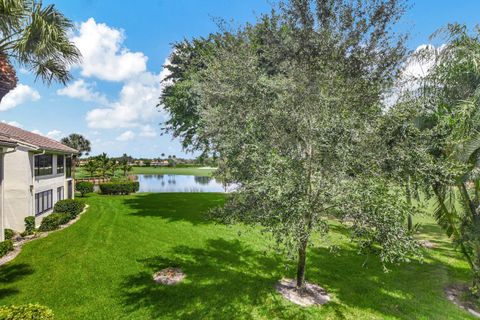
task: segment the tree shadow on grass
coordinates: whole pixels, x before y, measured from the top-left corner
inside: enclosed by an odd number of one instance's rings
[[[275,290],[274,286],[279,279],[288,275],[293,276],[295,269],[285,270],[285,261],[280,257],[269,255],[264,252],[252,250],[237,240],[214,239],[209,241],[205,248],[194,248],[183,246],[174,247],[168,256],[156,256],[138,261],[142,264],[143,272],[126,277],[120,289],[124,306],[129,313],[137,312],[146,313],[152,318],[199,319],[228,319],[277,318],[294,319],[317,318],[323,315],[334,316],[339,319],[347,318],[352,315],[350,308],[375,311],[386,316],[392,316],[402,319],[412,319],[419,315],[418,310],[411,306],[411,302],[422,289],[422,281],[432,281],[432,275],[426,280],[418,280],[431,272],[432,266],[416,263],[413,267],[406,265],[385,274],[379,263],[370,263],[368,268],[361,267],[365,257],[357,255],[355,250],[343,249],[341,255],[333,257],[328,249],[312,249],[308,260],[307,273],[307,280],[322,286],[334,296],[333,301],[321,307],[301,308],[283,299]],[[187,276],[183,282],[174,286],[166,286],[155,283],[152,277],[154,273],[166,267],[180,267]],[[427,268],[420,275],[416,275],[423,267]]]
[[[439,307],[448,303],[443,294],[444,285],[440,279],[444,274],[448,273],[448,269],[453,272],[463,273],[467,270],[460,267],[446,266],[443,262],[426,253],[429,262],[422,263],[415,261],[389,267],[389,272],[385,272],[377,257],[369,258],[366,267],[362,266],[366,259],[364,255],[359,255],[353,247],[343,249],[339,255],[332,257],[331,252],[325,248],[316,248],[311,250],[309,258],[310,262],[307,273],[308,281],[316,283],[324,287],[335,296],[338,301],[345,306],[369,310],[375,310],[383,315],[403,319],[413,319],[421,316],[431,320],[440,316],[435,305]]]
[[[188,221],[194,224],[212,223],[206,219],[206,213],[210,209],[216,206],[222,205],[224,201],[224,196],[220,194],[198,193],[146,193],[144,194],[137,194],[133,197],[123,198],[123,202],[131,211],[131,215],[143,217],[160,217],[169,221]]]
[[[0,288],[0,299],[7,297],[7,296],[17,294],[20,290],[11,287],[2,287],[11,285],[16,281],[24,277],[33,273],[34,272],[30,265],[26,264],[8,264],[0,267],[0,285],[2,288]]]
[[[125,307],[129,313],[142,309],[149,312],[149,318],[202,319],[206,318],[219,319],[250,319],[258,316],[276,318],[301,318],[302,312],[297,307],[288,305],[275,291],[274,286],[284,270],[282,260],[248,248],[239,241],[229,241],[221,239],[209,240],[206,248],[195,248],[180,246],[173,248],[169,256],[156,256],[139,261],[145,270],[126,278],[121,287],[121,292]],[[173,286],[166,286],[153,282],[152,275],[157,271],[167,267],[181,267],[187,278],[181,283]],[[292,309],[297,311],[292,314]]]

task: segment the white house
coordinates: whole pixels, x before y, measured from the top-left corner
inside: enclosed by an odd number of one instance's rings
[[[42,219],[53,211],[54,204],[61,199],[74,197],[74,182],[72,176],[72,157],[77,151],[54,140],[4,123],[0,123],[0,181],[1,185],[0,190],[0,240],[4,239],[4,229],[8,228],[18,231],[23,231],[25,227],[24,218],[33,215],[38,226]]]

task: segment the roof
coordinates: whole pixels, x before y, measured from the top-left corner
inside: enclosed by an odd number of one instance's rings
[[[18,144],[13,140],[6,136],[0,134],[0,146],[14,147]]]
[[[0,122],[0,144],[2,140],[7,139],[13,142],[25,143],[34,147],[40,150],[50,151],[64,153],[78,153],[78,151],[63,144],[57,141],[29,131],[24,130],[20,128]]]

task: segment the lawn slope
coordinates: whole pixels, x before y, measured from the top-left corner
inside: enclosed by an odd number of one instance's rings
[[[228,227],[217,225],[206,220],[203,215],[208,209],[223,202],[223,194],[172,193],[123,196],[92,196],[86,199],[91,207],[77,223],[68,228],[27,244],[15,260],[0,268],[0,304],[41,303],[53,309],[58,319],[342,319],[468,319],[469,315],[447,301],[442,294],[447,283],[468,279],[468,270],[434,224],[424,221],[424,235],[441,246],[427,254],[423,265],[417,262],[392,268],[389,273],[385,273],[372,256],[366,268],[361,267],[366,258],[358,255],[347,239],[344,229],[334,223],[327,244],[309,250],[307,280],[323,285],[332,295],[334,301],[321,308],[301,308],[283,300],[273,289],[278,278],[295,275],[293,265],[270,249],[268,240],[257,231],[238,226]],[[166,287],[155,284],[152,279],[153,272],[168,266],[180,266],[187,275],[186,281],[176,286]],[[329,247],[333,243],[340,247],[337,256],[332,256]]]

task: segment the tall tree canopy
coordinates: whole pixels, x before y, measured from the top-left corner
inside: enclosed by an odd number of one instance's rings
[[[218,175],[221,179],[238,185],[236,192],[230,194],[225,206],[214,213],[215,217],[225,222],[241,221],[261,225],[293,256],[297,257],[297,288],[304,290],[307,248],[313,237],[328,231],[327,218],[337,216],[352,229],[352,234],[364,251],[379,251],[383,263],[404,261],[417,247],[404,225],[410,209],[404,201],[395,196],[396,187],[382,175],[380,157],[375,147],[379,142],[375,128],[382,115],[382,99],[384,91],[392,86],[405,56],[404,37],[392,33],[392,26],[404,11],[404,2],[393,0],[351,1],[311,0],[293,0],[282,4],[279,9],[261,17],[257,23],[211,37],[177,45],[171,59],[170,70],[189,70],[185,75],[178,71],[169,81],[161,99],[172,116],[168,129],[182,137],[187,145],[195,145],[192,136],[220,155]]]
[[[69,20],[52,5],[42,6],[42,1],[28,0],[5,0],[0,2],[0,101],[11,90],[15,88],[17,81],[16,74],[11,62],[15,62],[22,66],[28,68],[38,77],[46,82],[57,81],[64,84],[71,78],[69,70],[72,64],[77,63],[80,58],[80,53],[73,43],[68,40],[68,33],[73,29],[73,23]]]

